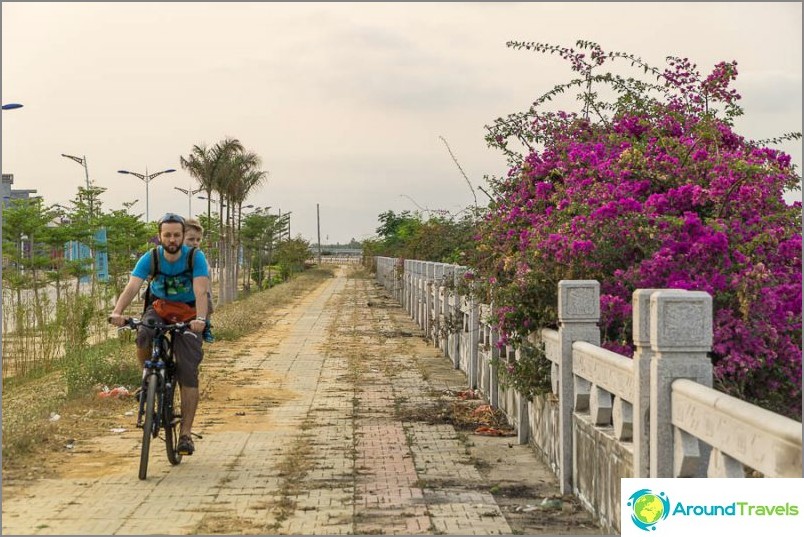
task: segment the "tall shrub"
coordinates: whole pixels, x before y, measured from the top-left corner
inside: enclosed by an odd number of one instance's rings
[[[560,55],[578,76],[541,96],[528,111],[501,118],[488,128],[487,143],[507,153],[511,166],[507,176],[492,181],[495,198],[479,235],[473,266],[477,267],[477,281],[495,303],[499,327],[515,345],[536,327],[556,325],[556,286],[560,279],[595,279],[601,281],[601,324],[604,347],[631,355],[631,293],[638,288],[674,288],[707,291],[714,300],[714,341],[712,359],[719,389],[801,420],[801,204],[787,205],[782,197],[786,190],[799,189],[799,178],[789,156],[761,141],[751,141],[734,130],[734,119],[743,113],[732,85],[738,74],[736,62],[721,62],[706,76],[688,59],[669,57],[667,69],[659,70],[630,54],[603,51],[597,44],[579,40],[575,49],[535,43],[509,43],[510,47]],[[577,87],[582,109],[575,111],[546,111],[547,104],[557,95]],[[622,60],[649,79],[627,78],[602,69]],[[525,148],[521,155],[511,147],[518,142]],[[801,139],[797,132],[776,139]]]

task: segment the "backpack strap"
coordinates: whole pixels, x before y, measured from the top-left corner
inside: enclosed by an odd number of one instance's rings
[[[152,281],[157,273],[159,272],[159,262],[158,247],[153,247],[151,250],[151,267],[150,272],[149,281]]]
[[[192,280],[194,261],[195,253],[197,249],[196,247],[191,247],[189,254],[188,265],[188,270],[190,274]]]
[[[151,283],[154,279],[159,269],[159,259],[157,247],[153,247],[150,252],[151,254],[151,264],[150,273],[146,281],[146,288],[143,297],[143,315],[144,315],[148,307],[152,302],[151,289]]]
[[[150,270],[149,281],[152,281],[156,275],[160,273],[159,268],[159,262],[158,247],[151,248],[151,266]],[[194,266],[194,259],[197,247],[190,247],[187,269],[185,272],[190,272],[191,279]]]

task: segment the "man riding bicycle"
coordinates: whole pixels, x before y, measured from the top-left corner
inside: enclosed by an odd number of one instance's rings
[[[149,276],[153,276],[149,286],[151,302],[147,303],[142,318],[143,323],[162,323],[189,322],[190,330],[178,335],[174,341],[177,375],[181,389],[182,413],[181,429],[177,450],[181,455],[192,455],[194,448],[191,433],[199,396],[198,369],[203,356],[201,332],[205,329],[208,309],[207,292],[209,285],[209,267],[202,251],[184,245],[185,220],[179,215],[168,213],[158,221],[160,246],[140,257],[132,272],[128,283],[119,297],[108,321],[119,327],[123,326],[126,320],[123,313],[138,293],[142,284]],[[154,332],[152,328],[141,327],[136,336],[137,355],[142,367],[149,358]],[[155,266],[159,267],[155,275],[150,274]]]

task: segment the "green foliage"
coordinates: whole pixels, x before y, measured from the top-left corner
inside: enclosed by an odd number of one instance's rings
[[[65,376],[68,397],[84,395],[99,385],[114,386],[122,385],[130,387],[139,385],[141,377],[141,371],[137,362],[134,347],[128,342],[112,339],[100,344],[89,347],[78,348],[68,351],[63,360],[63,368]]]
[[[295,239],[282,241],[277,248],[276,258],[283,280],[289,279],[293,274],[304,270],[305,263],[311,256],[310,247],[310,243],[299,236]]]
[[[81,350],[88,344],[92,320],[98,313],[93,297],[83,294],[71,294],[58,304],[56,324],[62,327],[65,344],[65,348],[69,350]]]
[[[246,258],[251,260],[251,278],[257,284],[258,288],[263,288],[266,280],[270,282],[272,278],[269,268],[275,261],[277,250],[282,239],[288,233],[289,221],[289,213],[281,216],[259,211],[246,215],[242,223],[241,238]]]
[[[473,248],[474,241],[472,237],[475,230],[478,211],[466,211],[457,216],[444,212],[432,212],[427,220],[418,212],[403,211],[399,213],[389,210],[377,216],[381,224],[376,230],[378,237],[363,242],[364,256],[379,256],[397,257],[449,263],[464,264],[465,252]]]
[[[536,396],[551,393],[551,361],[546,357],[543,343],[534,344],[529,341],[522,341],[518,348],[518,356],[510,358],[506,357],[492,359],[492,366],[496,368],[501,386],[516,390],[528,400]]]
[[[40,242],[47,240],[51,235],[48,225],[53,213],[44,209],[41,198],[11,200],[8,206],[3,211],[3,252],[4,258],[9,260],[10,264],[4,267],[3,278],[7,284],[14,288],[20,287],[25,288],[35,285],[37,272],[47,267],[48,263],[47,252],[39,246]]]
[[[104,226],[107,231],[107,239],[106,250],[108,257],[108,265],[110,277],[110,282],[116,295],[120,293],[128,280],[128,276],[136,259],[149,248],[148,239],[154,230],[139,219],[139,215],[134,215],[128,212],[129,206],[124,209],[118,210],[102,215],[99,220],[100,225]]]

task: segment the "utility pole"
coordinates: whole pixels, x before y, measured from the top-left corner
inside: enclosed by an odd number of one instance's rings
[[[320,222],[319,205],[317,202],[316,206],[317,210],[317,224],[318,246],[318,265],[321,265],[321,250],[320,227]]]

